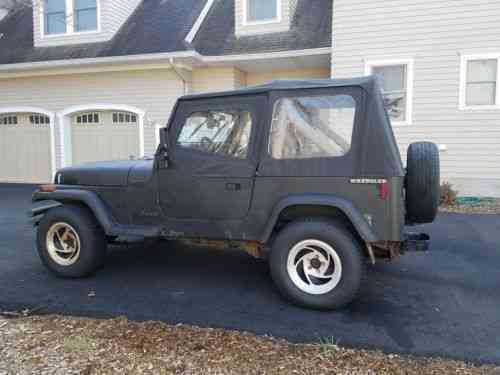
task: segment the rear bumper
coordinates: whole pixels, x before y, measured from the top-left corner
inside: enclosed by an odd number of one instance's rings
[[[429,250],[430,235],[424,233],[420,233],[410,232],[403,235],[405,236],[404,240],[402,244],[402,253],[407,252],[424,252]]]

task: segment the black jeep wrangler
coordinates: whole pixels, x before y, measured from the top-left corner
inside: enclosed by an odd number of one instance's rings
[[[281,293],[295,303],[312,308],[333,309],[349,303],[358,292],[366,264],[380,258],[392,258],[410,250],[426,250],[429,237],[424,234],[409,234],[404,232],[405,225],[432,222],[437,213],[439,188],[439,153],[435,144],[426,142],[413,143],[408,147],[406,170],[403,165],[377,81],[373,76],[346,80],[280,81],[266,85],[229,92],[185,96],[178,100],[167,127],[161,130],[161,142],[153,159],[96,163],[62,169],[56,173],[55,184],[42,186],[34,194],[31,215],[38,228],[37,243],[39,255],[47,268],[59,276],[73,278],[87,276],[104,263],[107,244],[131,236],[146,240],[151,239],[180,240],[204,246],[222,246],[241,249],[268,260],[272,277]]]

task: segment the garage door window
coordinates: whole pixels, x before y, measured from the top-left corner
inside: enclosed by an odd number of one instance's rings
[[[18,117],[15,115],[2,115],[4,116],[0,116],[0,124],[7,125],[17,125],[18,123]]]
[[[129,112],[113,112],[112,117],[112,122],[115,124],[133,124],[137,123],[137,115]]]
[[[247,158],[252,122],[251,114],[247,111],[233,110],[235,111],[207,111],[194,113],[188,117],[184,125],[178,138],[177,143],[181,147],[224,156],[229,156],[241,159]]]
[[[79,124],[99,124],[99,114],[97,113],[86,113],[82,114],[79,114],[76,118],[76,123]]]
[[[355,99],[349,95],[336,95],[334,96],[319,96],[284,98],[278,100],[274,106],[272,127],[270,137],[269,152],[274,159],[300,159],[330,157],[338,157],[347,154],[350,148],[355,116]]]
[[[50,122],[50,120],[48,116],[47,116],[35,114],[29,116],[30,122],[32,124],[37,124],[35,125],[42,124],[49,124]]]

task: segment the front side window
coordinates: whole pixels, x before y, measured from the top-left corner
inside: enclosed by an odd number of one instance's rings
[[[408,103],[407,99],[408,95],[407,79],[408,69],[407,65],[401,64],[403,65],[379,66],[375,66],[371,69],[373,74],[378,77],[382,90],[385,106],[392,121],[403,122],[407,120],[408,112]]]
[[[466,106],[494,106],[497,100],[496,95],[497,90],[498,64],[498,59],[479,59],[467,61],[466,82]]]
[[[75,32],[97,30],[97,4],[96,0],[74,0],[74,26]]]
[[[188,117],[177,140],[177,144],[182,147],[223,156],[228,156],[241,159],[246,159],[248,152],[252,123],[252,118],[250,112],[237,110],[231,110],[227,111],[204,111],[194,113]]]
[[[278,18],[278,1],[282,0],[246,0],[246,6],[247,22],[259,22],[277,20]]]
[[[55,34],[62,34],[66,33],[66,4],[65,0],[44,0],[44,32],[46,35]]]
[[[329,96],[292,97],[279,99],[274,105],[272,126],[270,135],[269,152],[274,159],[299,159],[329,157],[338,157],[347,154],[350,149],[355,117],[356,103],[353,97],[349,95],[335,95]]]

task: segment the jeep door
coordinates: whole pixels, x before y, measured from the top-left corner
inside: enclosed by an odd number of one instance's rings
[[[263,96],[230,97],[184,100],[180,101],[169,132],[168,142],[169,166],[159,170],[159,198],[163,213],[172,228],[187,233],[192,229],[195,234],[198,230],[189,225],[196,223],[229,220],[237,221],[243,219],[249,211],[257,165],[255,146],[256,131],[261,120],[258,109],[267,99]],[[171,225],[178,220],[186,225]]]

